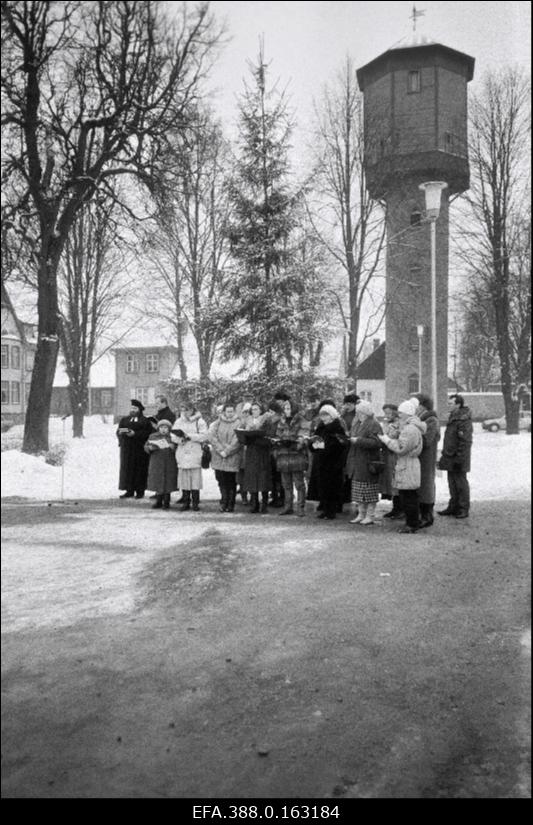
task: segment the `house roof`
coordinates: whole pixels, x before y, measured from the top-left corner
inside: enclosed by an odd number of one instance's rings
[[[24,323],[19,319],[6,288],[5,283],[2,282],[1,287],[1,304],[7,308],[13,317],[21,340],[24,344],[26,341],[26,332]]]
[[[385,342],[383,342],[365,359],[359,365],[357,369],[357,379],[376,380],[385,380]]]
[[[385,348],[386,342],[384,341],[365,359],[359,365],[357,371],[357,380],[385,380]],[[462,389],[453,378],[448,377],[447,382],[447,389],[462,393]]]

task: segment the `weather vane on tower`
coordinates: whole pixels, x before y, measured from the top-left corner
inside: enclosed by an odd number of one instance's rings
[[[413,23],[413,32],[417,32],[416,31],[417,18],[425,15],[425,10],[417,10],[415,5],[413,5],[412,12],[409,19],[412,19]]]

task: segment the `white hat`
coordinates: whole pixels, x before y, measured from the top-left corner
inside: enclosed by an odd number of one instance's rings
[[[418,401],[414,399],[410,399],[405,401],[400,404],[398,408],[398,412],[406,414],[413,417],[416,413],[418,408]]]
[[[157,422],[157,425],[156,425],[158,429],[162,426],[164,425],[171,429],[173,425],[172,424],[169,420],[165,419],[162,419]]]
[[[339,418],[339,413],[336,408],[331,405],[325,404],[320,409],[320,413],[325,413],[329,415],[333,419]]]

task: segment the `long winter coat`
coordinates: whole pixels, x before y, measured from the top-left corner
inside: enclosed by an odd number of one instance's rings
[[[154,491],[158,494],[164,494],[173,492],[177,490],[177,468],[175,456],[176,445],[172,443],[170,435],[164,435],[158,432],[151,434],[143,448],[149,454],[149,464],[147,488]],[[160,448],[155,446],[151,449],[151,443],[165,440],[169,445],[165,448]]]
[[[391,497],[397,494],[397,490],[393,486],[394,471],[396,463],[396,454],[386,448],[383,455],[385,463],[385,468],[381,476],[380,481],[381,492],[383,496]],[[384,434],[396,440],[399,436],[400,430],[399,419],[396,418],[391,421],[385,421],[382,426]]]
[[[421,474],[421,480],[419,492],[419,501],[424,504],[434,504],[435,500],[435,476],[437,457],[437,447],[440,436],[440,427],[438,417],[436,411],[426,411],[419,415],[420,420],[426,424],[426,431],[423,435],[423,448],[419,457]]]
[[[118,488],[122,490],[143,491],[147,488],[147,480],[149,457],[144,450],[144,445],[153,430],[150,421],[142,415],[133,417],[128,416],[121,418],[117,427],[117,436],[120,448],[120,471]],[[122,428],[127,428],[135,431],[132,437],[118,432]]]
[[[370,472],[369,467],[370,462],[381,460],[382,452],[381,443],[377,437],[382,434],[382,429],[379,423],[373,416],[369,416],[364,421],[354,418],[352,425],[350,436],[358,438],[357,442],[351,444],[346,462],[346,475],[358,482],[369,482],[374,483],[379,480],[379,476]]]
[[[287,472],[306,471],[308,464],[308,456],[305,439],[309,435],[310,427],[310,422],[299,413],[295,413],[288,420],[284,415],[278,423],[276,430],[276,438],[292,442],[290,443],[276,445],[274,452],[278,472]]]
[[[422,436],[426,429],[426,425],[413,415],[400,425],[400,433],[398,439],[389,441],[387,447],[397,455],[397,459],[394,473],[393,486],[399,490],[419,490],[421,477],[419,456],[422,450],[423,444]]]
[[[212,456],[211,463],[212,469],[227,472],[238,472],[240,467],[242,447],[238,440],[235,430],[241,423],[239,417],[235,415],[229,418],[222,413],[210,426],[208,432],[208,439],[211,445],[211,450]],[[221,452],[226,452],[226,457],[221,456]]]
[[[322,502],[331,501],[342,501],[343,495],[345,452],[347,438],[344,427],[339,418],[327,424],[322,422],[315,428],[315,435],[322,439],[325,445],[323,449],[316,449],[312,441],[310,446],[313,453],[313,465],[316,470],[318,500]]]
[[[174,424],[173,430],[181,429],[189,439],[183,444],[178,444],[176,451],[176,460],[177,464],[180,469],[197,469],[201,468],[202,449],[202,443],[208,440],[208,429],[206,423],[198,411],[190,418],[179,417]]]
[[[252,441],[248,442],[245,449],[244,488],[249,492],[259,492],[272,490],[272,477],[271,444],[269,437],[275,434],[276,425],[267,418],[262,416],[257,419],[250,418],[246,425],[249,430],[259,430],[263,431],[263,436],[259,436]]]
[[[442,454],[439,464],[440,469],[448,471],[454,470],[467,473],[470,471],[471,451],[473,436],[472,416],[469,407],[465,407],[452,410],[446,428],[444,436]]]

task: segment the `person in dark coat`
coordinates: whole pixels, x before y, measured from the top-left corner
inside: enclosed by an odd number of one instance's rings
[[[323,504],[320,499],[319,495],[318,474],[318,463],[315,459],[318,453],[311,449],[311,442],[309,439],[309,450],[311,465],[308,474],[308,479],[307,500],[318,502],[316,510],[319,512],[323,510]],[[336,410],[338,418],[340,417],[334,400],[327,398],[319,402],[316,414],[310,422],[309,436],[312,437],[316,432],[318,427],[323,423],[320,414],[320,410],[325,406],[331,406]],[[342,490],[339,494],[338,505],[338,510],[342,510],[343,498]]]
[[[151,422],[143,415],[144,407],[138,400],[132,399],[129,415],[120,419],[116,433],[120,449],[120,466],[119,489],[127,491],[119,497],[124,498],[134,497],[140,499],[144,497],[147,484],[149,457],[144,450],[144,445],[153,431]]]
[[[282,482],[281,472],[277,466],[274,450],[271,454],[272,478],[272,486],[271,505],[274,507],[284,507],[285,501],[285,491]],[[274,395],[273,402],[280,405],[282,412],[285,401],[291,401],[290,397],[284,390],[279,390]]]
[[[177,467],[175,457],[175,445],[172,441],[170,433],[173,421],[161,419],[158,423],[156,432],[151,434],[144,446],[144,450],[149,455],[148,488],[156,491],[154,504],[151,509],[169,509],[171,493],[177,490]]]
[[[432,399],[425,393],[417,393],[413,397],[417,399],[420,405],[417,412],[418,418],[426,424],[426,431],[423,435],[423,448],[419,457],[421,473],[421,481],[419,491],[420,521],[420,528],[430,527],[434,521],[433,511],[435,500],[435,476],[437,460],[437,446],[440,439],[440,427],[437,414],[433,409]]]
[[[357,510],[357,514],[351,519],[350,523],[366,525],[374,524],[375,511],[380,492],[380,479],[379,462],[384,462],[382,458],[382,448],[378,436],[382,434],[381,426],[375,417],[370,402],[362,401],[357,405],[356,416],[352,424],[349,441],[351,445],[346,463],[346,472],[352,483],[352,495],[353,511]]]
[[[277,421],[281,415],[281,408],[264,413],[260,405],[254,401],[251,407],[251,412],[245,428],[248,432],[255,431],[255,436],[246,440],[244,475],[244,487],[250,494],[251,513],[268,513],[268,496],[272,486],[271,439],[275,434]],[[261,504],[259,500],[259,494],[261,494]]]
[[[465,518],[469,516],[470,502],[470,491],[467,474],[470,470],[471,452],[473,436],[473,428],[471,412],[469,408],[465,406],[463,397],[457,393],[449,397],[450,414],[445,431],[441,458],[438,465],[439,469],[447,471],[450,497],[448,505],[444,510],[438,511],[440,515],[452,515],[458,518]]]
[[[356,416],[356,409],[357,405],[360,401],[360,397],[353,391],[344,396],[343,403],[340,412],[341,423],[343,423],[347,436],[351,435],[350,434],[353,422]],[[342,502],[339,506],[339,512],[342,512],[344,502],[349,504],[352,500],[352,484],[351,480],[346,473],[346,466],[345,471],[343,494]],[[350,447],[350,442],[348,441],[346,446],[345,465],[348,458]]]
[[[340,420],[339,412],[332,406],[327,404],[321,407],[319,415],[321,420],[309,442],[314,455],[313,463],[316,468],[317,483],[319,500],[322,504],[322,509],[318,514],[318,518],[331,520],[336,518],[339,501],[343,491],[345,452],[347,438],[343,425]]]

